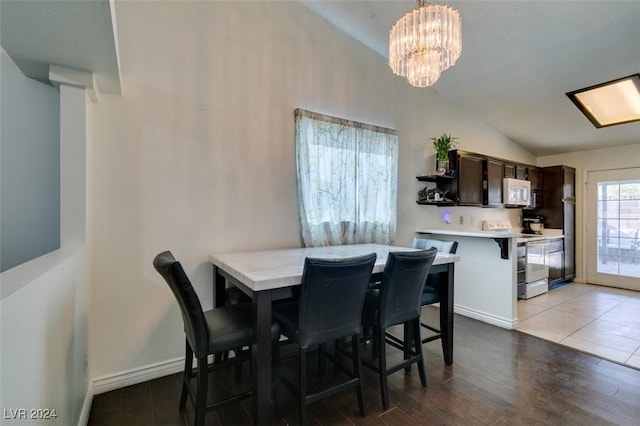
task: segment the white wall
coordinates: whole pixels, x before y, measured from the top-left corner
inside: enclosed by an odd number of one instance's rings
[[[1,100],[0,150],[1,156],[0,179],[1,184],[0,199],[0,271],[4,271],[59,248],[60,244],[60,183],[59,95],[52,86],[25,77],[7,53],[0,47],[0,84]]]
[[[214,252],[300,246],[295,184],[293,111],[296,107],[398,129],[400,140],[398,243],[408,244],[414,230],[437,220],[442,210],[414,203],[420,186],[414,178],[435,162],[429,138],[445,131],[461,138],[460,148],[532,163],[534,158],[489,127],[427,89],[415,89],[391,73],[385,60],[295,2],[120,2],[116,6],[120,45],[123,96],[104,95],[94,111],[94,170],[93,198],[95,251],[93,261],[90,343],[93,376],[99,383],[116,382],[123,376],[151,365],[170,365],[183,355],[183,332],[178,308],[167,286],[151,266],[156,253],[169,248],[183,263],[207,309],[212,305],[211,270],[207,255]],[[503,209],[471,209],[479,220],[482,215],[510,215]]]
[[[576,168],[576,281],[582,282],[586,281],[586,248],[585,243],[586,222],[585,185],[588,171],[608,170],[635,167],[640,167],[640,140],[639,143],[626,146],[584,151],[540,157],[538,159],[538,165],[542,167],[557,165],[566,165]]]
[[[56,123],[45,133],[54,132],[50,138],[60,142],[58,151],[63,171],[54,177],[58,191],[57,214],[62,210],[68,223],[62,227],[59,221],[54,224],[62,247],[0,273],[0,405],[3,409],[3,422],[19,424],[38,422],[30,417],[29,409],[42,409],[55,410],[55,417],[41,421],[51,424],[68,425],[86,422],[91,402],[88,363],[88,304],[90,257],[90,239],[85,225],[90,223],[85,200],[90,196],[87,162],[91,157],[91,141],[87,134],[87,126],[91,126],[91,112],[84,89],[73,87],[61,87],[59,97],[54,89],[56,102],[53,108],[46,99],[34,98],[33,92],[23,85],[11,88],[18,104],[38,103],[35,110],[55,117]],[[12,181],[18,194],[22,191],[29,193],[29,180]],[[15,112],[2,108],[2,122],[12,117]],[[38,167],[28,163],[27,170]],[[30,123],[37,128],[42,123]],[[3,174],[3,194],[6,181]],[[39,239],[40,235],[31,237]]]
[[[38,408],[55,410],[56,418],[41,421],[47,424],[64,425],[77,424],[84,407],[86,417],[88,410],[84,405],[89,381],[86,368],[88,347],[87,338],[87,251],[60,249],[4,272],[1,277],[3,284],[19,281],[26,283],[20,289],[0,301],[0,322],[2,329],[0,336],[0,407],[7,410]],[[26,419],[4,420],[8,424],[31,424],[35,421]],[[9,414],[3,413],[3,418]]]

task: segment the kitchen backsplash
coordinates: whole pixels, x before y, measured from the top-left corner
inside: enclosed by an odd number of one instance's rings
[[[487,220],[509,220],[514,231],[521,229],[521,209],[490,208],[470,207],[454,207],[439,207],[434,211],[438,214],[437,218],[432,214],[426,219],[423,228],[449,228],[459,230],[482,231],[482,221]]]

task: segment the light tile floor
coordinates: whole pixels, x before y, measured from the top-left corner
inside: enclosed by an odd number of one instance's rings
[[[640,369],[640,292],[588,284],[570,283],[528,300],[518,300],[518,308],[519,324],[516,330],[606,359]]]

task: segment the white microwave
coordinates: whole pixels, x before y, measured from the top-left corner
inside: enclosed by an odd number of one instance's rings
[[[503,178],[503,204],[507,206],[525,206],[529,205],[530,197],[530,182],[525,180],[509,178]]]

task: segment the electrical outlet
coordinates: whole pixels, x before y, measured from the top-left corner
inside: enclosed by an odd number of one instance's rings
[[[462,225],[464,224],[464,216],[459,216],[459,224]]]

